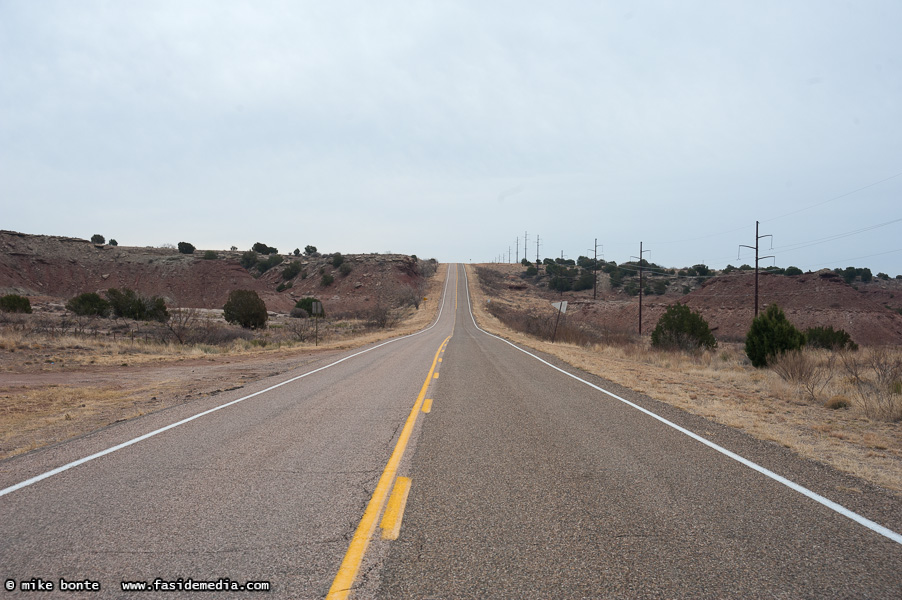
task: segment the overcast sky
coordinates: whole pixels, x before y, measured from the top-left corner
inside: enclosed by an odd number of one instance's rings
[[[761,220],[764,254],[776,254],[776,264],[810,269],[854,265],[902,275],[902,1],[635,2],[502,2],[100,1],[0,0],[0,229],[88,238],[95,233],[138,247],[188,241],[203,249],[248,248],[258,240],[286,252],[312,243],[322,251],[412,253],[445,261],[491,261],[528,236],[530,258],[541,235],[541,257],[588,255],[596,237],[607,260],[628,261],[644,241],[645,258],[665,266],[753,264],[753,253],[736,258],[739,244],[754,245],[755,220]]]

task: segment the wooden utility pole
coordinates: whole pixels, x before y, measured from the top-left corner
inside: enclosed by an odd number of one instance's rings
[[[638,257],[639,273],[640,278],[639,285],[639,306],[638,329],[640,337],[642,333],[642,321],[643,287],[643,259],[642,257],[644,252],[643,247],[643,242],[640,241],[640,253]]]

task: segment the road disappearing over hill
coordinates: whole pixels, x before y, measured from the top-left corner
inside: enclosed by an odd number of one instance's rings
[[[897,494],[878,489],[787,451],[625,390],[544,355],[530,354],[480,330],[472,319],[464,268],[449,268],[440,313],[432,326],[414,335],[323,357],[294,371],[235,390],[148,415],[0,463],[0,576],[16,598],[25,586],[53,584],[54,596],[73,597],[60,591],[61,581],[98,583],[99,591],[79,591],[84,598],[130,597],[123,585],[144,584],[167,598],[192,597],[189,586],[245,586],[244,591],[219,591],[215,597],[320,598],[543,598],[902,597],[902,508]],[[840,498],[840,507],[817,500]]]

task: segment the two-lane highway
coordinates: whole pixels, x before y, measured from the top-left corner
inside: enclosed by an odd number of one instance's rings
[[[105,429],[94,434],[0,463],[0,578],[16,587],[90,581],[100,583],[100,592],[54,593],[42,597],[131,597],[122,582],[150,585],[169,598],[194,597],[183,589],[188,581],[268,587],[268,598],[609,598],[901,598],[902,590],[902,507],[896,494],[870,486],[788,452],[612,385],[549,357],[528,352],[479,329],[472,317],[464,269],[450,266],[439,318],[422,333],[327,357],[294,372]],[[211,598],[260,597],[262,591],[217,592]]]

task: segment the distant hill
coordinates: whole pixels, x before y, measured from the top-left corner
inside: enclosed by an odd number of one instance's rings
[[[83,292],[101,292],[113,287],[133,289],[144,294],[164,297],[170,306],[202,308],[222,308],[233,289],[255,290],[264,300],[269,311],[288,312],[301,297],[312,296],[327,299],[331,314],[364,310],[378,302],[396,304],[404,298],[419,293],[421,276],[415,262],[409,256],[372,254],[344,256],[351,271],[345,274],[332,265],[332,256],[304,256],[278,255],[284,262],[257,276],[240,265],[241,251],[215,251],[216,259],[204,259],[205,251],[198,249],[192,254],[181,254],[176,249],[103,245],[77,238],[26,234],[0,230],[0,294],[16,293],[32,297],[33,301],[64,301]],[[293,260],[299,262],[299,273],[289,281],[281,274]],[[321,284],[323,274],[333,275],[335,282],[326,287]]]

